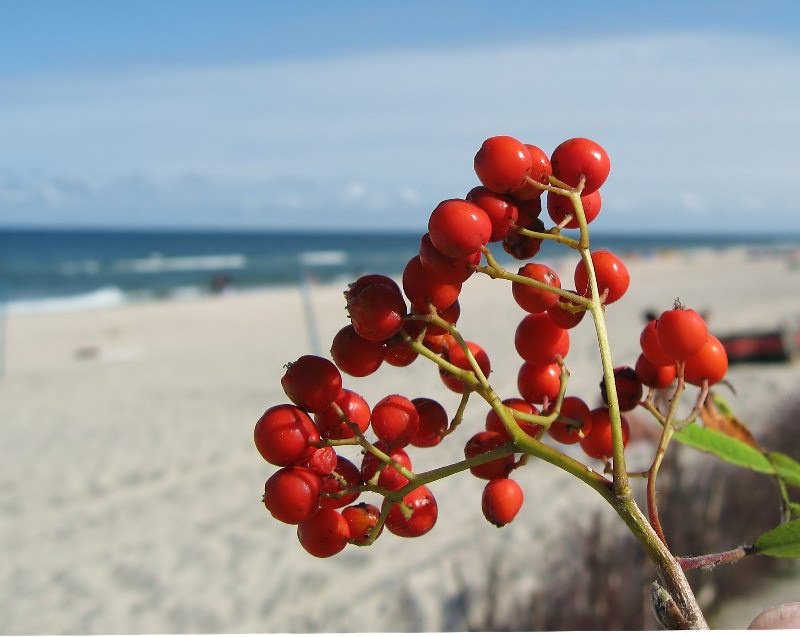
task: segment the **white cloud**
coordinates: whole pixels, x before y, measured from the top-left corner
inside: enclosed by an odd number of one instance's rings
[[[661,211],[680,204],[681,193],[702,193],[707,207],[726,228],[749,227],[743,193],[755,196],[787,227],[800,230],[800,214],[784,204],[781,186],[794,181],[800,105],[800,48],[790,43],[745,36],[698,33],[516,44],[501,48],[411,51],[247,66],[160,70],[123,77],[95,76],[19,80],[6,78],[0,90],[0,169],[10,176],[0,182],[0,222],[57,211],[103,222],[127,222],[136,207],[159,210],[136,218],[171,223],[212,223],[218,211],[227,211],[222,223],[283,224],[286,210],[305,211],[291,222],[423,227],[431,209],[441,199],[464,195],[475,183],[471,158],[485,136],[509,133],[549,150],[569,136],[590,136],[606,146],[612,158],[612,175],[604,191],[605,210],[641,208],[642,215],[624,214],[625,223],[644,230],[670,221]],[[20,193],[34,193],[20,209]],[[603,217],[607,228],[614,229],[614,218]]]

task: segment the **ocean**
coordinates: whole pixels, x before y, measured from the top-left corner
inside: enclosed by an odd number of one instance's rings
[[[320,282],[337,281],[345,283],[364,273],[377,272],[397,277],[409,259],[417,252],[422,231],[408,232],[356,233],[335,232],[299,233],[261,231],[63,230],[0,229],[0,309],[15,313],[80,310],[121,305],[141,301],[197,297],[232,290],[298,285],[304,278]],[[644,254],[660,251],[708,248],[748,247],[773,250],[798,249],[800,238],[762,237],[757,240],[741,236],[693,236],[658,233],[643,235],[616,235],[597,233],[592,235],[592,249],[605,248],[620,254],[632,252]],[[546,242],[534,261],[565,254],[565,248]],[[498,246],[494,251],[500,262],[510,266],[514,263]]]

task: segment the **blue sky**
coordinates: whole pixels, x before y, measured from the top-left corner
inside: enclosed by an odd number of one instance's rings
[[[538,2],[361,2],[173,1],[0,0],[0,226],[144,226],[194,228],[423,228],[432,209],[442,198],[461,197],[475,184],[472,156],[486,136],[508,133],[548,151],[574,135],[591,137],[606,147],[613,163],[597,225],[608,231],[800,231],[800,207],[791,193],[800,164],[796,151],[800,137],[800,3],[785,1],[569,2],[563,14]]]

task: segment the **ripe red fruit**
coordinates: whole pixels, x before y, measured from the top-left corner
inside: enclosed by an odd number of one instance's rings
[[[330,352],[333,360],[339,369],[350,376],[361,377],[370,375],[379,368],[384,358],[384,348],[382,342],[372,341],[365,339],[358,334],[350,323],[344,327],[334,336]]]
[[[321,478],[319,491],[320,495],[319,506],[327,508],[340,508],[354,502],[358,497],[359,493],[355,491],[338,497],[332,496],[348,487],[353,487],[363,484],[361,473],[358,467],[345,457],[337,455],[337,461],[334,471],[347,485],[343,485],[332,473]]]
[[[602,296],[606,290],[605,305],[611,304],[623,296],[630,284],[630,275],[624,263],[611,252],[604,250],[598,250],[590,253],[590,257],[594,267],[599,293]],[[588,276],[585,265],[581,259],[576,266],[574,280],[577,292],[587,298],[591,298],[591,291],[589,287]]]
[[[300,463],[312,453],[315,448],[310,443],[320,441],[320,435],[308,415],[293,405],[283,404],[269,408],[256,423],[254,430],[254,440],[256,448],[266,461],[276,466],[286,466]]]
[[[533,169],[533,159],[527,146],[515,138],[508,136],[495,136],[485,140],[475,156],[474,161],[474,169],[481,183],[492,191],[502,194],[509,193],[519,188],[525,184],[525,177],[531,174]]]
[[[548,192],[547,201],[547,210],[550,217],[555,224],[561,224],[568,215],[572,215],[572,219],[563,227],[573,229],[579,228],[579,222],[572,203],[569,197],[557,194],[552,192]],[[600,191],[599,190],[580,197],[585,217],[587,224],[592,222],[600,213],[602,202]]]
[[[491,364],[488,355],[482,347],[476,343],[472,342],[466,342],[467,347],[472,354],[485,377],[489,376],[491,369]],[[455,366],[465,370],[472,370],[472,367],[467,356],[460,346],[456,345],[448,348],[446,356],[447,360]],[[462,393],[468,389],[468,386],[462,381],[458,379],[442,368],[439,368],[440,377],[445,385],[450,389],[457,393]]]
[[[460,284],[467,280],[476,271],[472,268],[480,263],[482,253],[478,250],[468,256],[457,258],[451,258],[438,251],[434,246],[430,238],[430,234],[426,233],[421,239],[419,253],[420,261],[424,268],[430,271],[434,276],[447,283]]]
[[[587,435],[592,425],[592,417],[590,409],[581,398],[574,396],[566,396],[563,401],[559,417],[553,422],[548,430],[548,434],[554,439],[563,444],[574,444],[580,441],[582,437]]]
[[[371,412],[368,404],[362,396],[348,389],[342,389],[334,404],[339,407],[348,420],[362,433],[366,431],[369,425]],[[323,438],[335,440],[351,438],[355,435],[352,427],[341,420],[333,404],[321,412],[315,415],[316,427]]]
[[[613,456],[613,448],[610,415],[608,408],[602,407],[591,410],[592,422],[591,428],[579,444],[585,453],[590,457],[604,460]],[[630,426],[625,418],[621,416],[621,427],[623,443],[623,447],[627,444],[630,434]]]
[[[614,378],[619,406],[619,410],[623,412],[632,410],[639,405],[643,395],[643,387],[641,382],[634,369],[628,366],[621,366],[614,369]],[[605,380],[601,380],[600,384],[601,396],[604,403],[608,406],[608,398]]]
[[[482,186],[473,188],[467,195],[466,199],[482,208],[489,218],[492,226],[492,231],[489,242],[501,241],[508,235],[513,225],[518,221],[518,208],[510,197],[498,194]]]
[[[368,541],[374,529],[377,525],[380,515],[380,509],[374,505],[364,502],[355,505],[351,505],[342,510],[342,514],[348,524],[350,535],[350,541],[357,545],[365,545]],[[382,526],[376,535],[379,537],[383,530]]]
[[[464,449],[465,458],[469,459],[492,450],[507,442],[508,437],[494,431],[482,431],[473,435],[467,442]],[[514,453],[474,466],[469,469],[472,474],[479,478],[490,480],[497,477],[507,477],[514,464]]]
[[[690,357],[700,351],[706,342],[708,334],[707,326],[701,315],[694,310],[686,308],[679,307],[675,309],[664,311],[659,317],[656,324],[656,332],[659,345],[666,356],[675,361],[685,361]]]
[[[378,284],[391,286],[400,293],[400,288],[394,280],[386,275],[373,273],[374,274],[369,274],[363,275],[353,282],[348,285],[348,289],[344,293],[347,301],[351,296],[356,295],[368,286]]]
[[[526,400],[535,404],[543,404],[545,400],[550,401],[554,400],[558,394],[560,387],[560,376],[561,372],[558,364],[554,363],[543,365],[525,362],[519,369],[517,380],[517,385],[520,395]]]
[[[430,215],[428,227],[431,242],[438,251],[449,258],[465,258],[477,251],[488,242],[492,234],[492,223],[486,212],[478,205],[462,199],[451,199],[440,202]]]
[[[350,538],[350,531],[348,523],[341,513],[333,509],[319,509],[310,517],[299,524],[297,530],[297,535],[300,543],[307,552],[316,557],[325,558],[334,555],[344,549]]]
[[[527,314],[520,322],[515,332],[515,347],[520,356],[527,362],[540,365],[553,363],[557,356],[565,357],[569,350],[570,340],[568,331],[556,325],[547,313]]]
[[[552,174],[552,167],[549,158],[543,150],[531,144],[525,144],[531,154],[532,160],[532,169],[529,177],[538,183],[549,184],[549,178]],[[528,201],[540,198],[543,190],[526,181],[522,186],[512,191],[511,195],[516,199],[523,201]]]
[[[431,302],[439,310],[444,310],[453,304],[457,299],[461,291],[461,284],[447,282],[422,265],[419,255],[415,255],[407,264],[402,275],[402,285],[406,295],[413,305],[425,307]]]
[[[644,354],[640,354],[636,361],[635,368],[636,375],[644,385],[656,389],[669,387],[675,380],[677,376],[677,372],[674,364],[659,366],[654,365]]]
[[[700,350],[685,361],[684,378],[687,383],[699,386],[705,381],[711,386],[723,379],[728,369],[728,360],[727,353],[723,345],[715,336],[708,334],[707,341]]]
[[[451,306],[441,311],[437,311],[438,316],[445,321],[455,325],[460,317],[460,303],[457,299]],[[427,327],[426,336],[438,336],[448,334],[447,330],[431,323],[427,323]],[[419,307],[412,304],[412,314],[421,315],[430,315],[428,307]],[[422,321],[415,321],[410,324],[419,325],[420,330],[425,323]]]
[[[381,468],[383,462],[375,455],[368,452],[364,456],[361,467],[361,475],[364,482],[370,482],[375,474],[380,470],[377,485],[390,490],[396,490],[408,484],[408,479],[388,463]],[[410,457],[403,448],[388,449],[387,444],[379,440],[375,446],[386,454],[397,463],[410,471],[412,470],[412,463]]]
[[[590,139],[582,138],[572,138],[561,143],[553,152],[550,159],[552,167],[553,176],[573,187],[577,188],[581,175],[585,175],[586,179],[582,195],[587,195],[599,189],[606,180],[610,172],[610,160],[605,150],[598,144]]]
[[[645,325],[640,336],[640,345],[643,354],[650,363],[656,367],[669,367],[674,366],[675,361],[664,353],[658,341],[657,330],[657,322],[654,318]]]
[[[420,397],[412,400],[420,419],[420,425],[417,433],[411,441],[411,445],[418,447],[431,447],[437,445],[443,438],[445,433],[449,426],[449,420],[445,408],[438,402],[430,398]]]
[[[498,414],[493,409],[489,409],[485,421],[485,430],[492,431],[500,433],[507,440],[511,438]],[[532,415],[538,415],[540,412],[534,405],[520,398],[511,398],[503,400],[504,405],[519,412]],[[537,437],[542,428],[541,426],[516,418],[516,422],[525,433],[532,437]]]
[[[304,355],[289,365],[281,380],[281,384],[286,394],[292,402],[305,411],[318,412],[323,410],[337,398],[342,386],[342,379],[339,371],[333,363],[327,359],[314,355]]]
[[[379,283],[368,285],[358,292],[347,296],[347,309],[353,326],[357,333],[364,338],[374,341],[382,341],[388,339],[399,331],[403,323],[403,318],[407,310],[405,300],[401,292],[394,286]]]
[[[524,502],[524,494],[517,482],[509,478],[495,478],[486,483],[482,495],[482,510],[486,519],[497,527],[501,527],[511,522],[519,512]]]
[[[406,367],[416,360],[419,355],[402,336],[401,334],[396,334],[384,342],[384,362],[395,367]]]
[[[319,508],[319,498],[320,478],[310,470],[300,467],[284,467],[272,475],[266,482],[263,499],[264,504],[274,518],[288,524],[296,524],[310,517]]]
[[[419,416],[413,403],[403,396],[393,394],[382,399],[373,406],[371,419],[372,429],[376,436],[387,445],[387,448],[403,447],[409,444],[416,434],[419,428]]]
[[[412,511],[410,517],[406,518],[401,508],[396,503],[392,505],[385,521],[386,528],[392,533],[401,537],[418,537],[430,531],[436,523],[438,516],[438,507],[434,495],[427,487],[423,485],[413,490],[402,498],[402,502]]]
[[[311,453],[298,465],[308,469],[321,476],[325,476],[331,473],[335,468],[337,461],[337,455],[333,447],[321,447],[317,448],[312,448]]]
[[[582,320],[586,313],[585,308],[576,312],[572,312],[562,306],[562,304],[572,307],[578,307],[573,303],[561,298],[554,305],[548,308],[547,312],[555,324],[565,329],[571,329]]]
[[[558,302],[560,297],[556,292],[552,292],[519,282],[515,281],[512,284],[512,295],[519,306],[527,312],[532,313],[544,312]],[[529,263],[518,269],[518,274],[556,288],[561,288],[561,281],[557,274],[546,265],[537,263]]]

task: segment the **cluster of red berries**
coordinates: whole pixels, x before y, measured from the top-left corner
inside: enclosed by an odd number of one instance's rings
[[[459,294],[468,277],[492,265],[489,243],[499,242],[508,254],[525,261],[537,255],[542,241],[564,229],[584,227],[600,213],[600,189],[611,169],[607,153],[592,140],[577,137],[561,143],[549,157],[540,149],[507,136],[487,138],[475,156],[474,169],[482,185],[472,188],[465,198],[443,200],[432,212],[417,255],[410,259],[402,273],[402,287],[384,275],[369,273],[350,285],[344,296],[350,320],[334,337],[330,351],[331,359],[307,355],[290,364],[281,381],[291,403],[272,407],[256,422],[255,445],[266,461],[280,467],[266,482],[263,502],[274,518],[296,526],[301,545],[312,554],[323,558],[339,552],[348,544],[370,544],[385,527],[393,534],[411,538],[428,532],[436,522],[438,509],[432,491],[413,472],[408,447],[434,447],[457,428],[441,404],[430,398],[409,399],[397,393],[386,397],[370,408],[363,396],[343,387],[341,372],[354,377],[370,376],[383,364],[408,367],[422,352],[438,364],[441,382],[459,395],[486,388],[491,370],[490,358],[479,344],[462,340],[455,327],[460,315]],[[514,345],[522,360],[517,377],[519,396],[502,401],[523,433],[540,440],[546,433],[561,444],[578,444],[589,457],[607,461],[613,455],[612,418],[604,383],[600,385],[606,404],[592,410],[580,397],[565,395],[565,361],[570,347],[569,331],[586,315],[588,299],[597,298],[605,306],[623,297],[631,281],[624,263],[611,252],[600,250],[584,254],[574,270],[574,289],[563,290],[559,276],[546,264],[527,262],[511,277],[513,299],[527,313],[515,329]],[[719,354],[725,352],[694,311],[677,309],[666,312],[642,334],[643,353],[634,369],[622,366],[614,371],[620,412],[640,405],[644,386],[660,388],[670,385],[679,373],[695,384],[719,382],[725,372]],[[512,521],[522,507],[524,496],[519,484],[508,476],[527,459],[517,454],[510,433],[497,411],[490,409],[483,430],[473,434],[464,445],[464,468],[485,481],[482,502],[484,516],[497,527]],[[360,468],[334,450],[349,443],[365,451]],[[543,191],[547,190],[546,209],[555,226],[547,231],[541,219]],[[384,498],[381,506],[355,500],[369,491]],[[629,424],[621,417],[623,444],[628,442]]]

